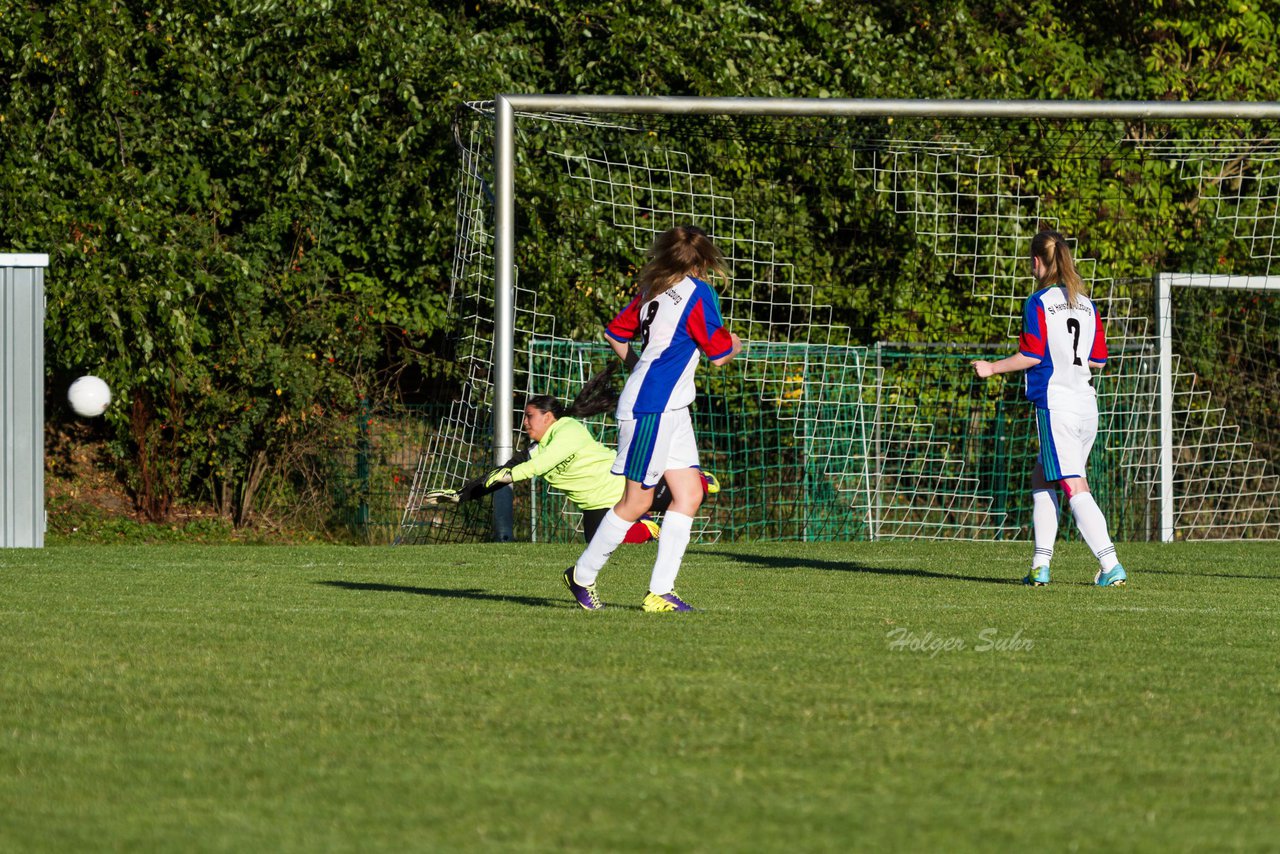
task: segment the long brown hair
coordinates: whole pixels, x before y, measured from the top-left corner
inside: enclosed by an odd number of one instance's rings
[[[648,300],[668,290],[688,275],[703,278],[712,272],[727,277],[725,261],[723,255],[703,230],[695,226],[683,225],[669,229],[658,236],[646,254],[646,262],[638,274],[639,291],[644,300]]]
[[[1075,265],[1072,254],[1066,239],[1062,234],[1054,230],[1042,230],[1031,240],[1031,254],[1041,261],[1040,274],[1036,279],[1041,286],[1060,284],[1066,288],[1068,305],[1075,309],[1079,297],[1084,294],[1084,285]]]
[[[612,362],[600,373],[595,375],[583,385],[575,399],[567,407],[553,395],[541,395],[530,397],[525,405],[544,413],[551,412],[556,419],[564,417],[584,418],[615,409],[619,398],[619,393],[612,383],[620,363]]]

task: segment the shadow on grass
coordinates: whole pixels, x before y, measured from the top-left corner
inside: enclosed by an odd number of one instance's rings
[[[1177,570],[1165,569],[1140,569],[1131,572],[1134,576],[1149,575],[1160,575],[1221,578],[1266,581],[1280,581],[1280,575],[1251,575],[1232,573],[1206,572],[1190,568]]]
[[[782,557],[747,555],[725,552],[703,552],[768,569],[807,569],[824,571],[847,572],[894,576],[902,576],[1005,585],[1021,583],[1019,579],[992,578],[911,568],[896,568],[873,566],[851,561],[835,561],[798,557]]]
[[[487,592],[476,588],[458,589],[432,588],[376,583],[355,582],[339,580],[315,581],[315,583],[347,590],[400,593],[450,599],[462,599],[520,604],[531,607],[565,608],[573,604],[568,600]]]
[[[366,591],[400,593],[451,599],[464,599],[518,604],[530,607],[561,608],[579,610],[574,602],[567,598],[552,598],[493,593],[476,588],[459,589],[453,588],[429,588],[378,583],[355,582],[339,580],[313,582],[313,583],[354,591]],[[607,609],[613,611],[643,611],[642,607],[637,605],[628,605],[606,602]]]

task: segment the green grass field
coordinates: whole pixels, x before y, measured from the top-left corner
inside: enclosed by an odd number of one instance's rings
[[[599,583],[608,608],[592,615],[570,603],[558,577],[578,548],[528,544],[405,548],[219,546],[53,547],[0,554],[0,851],[637,850],[1273,850],[1280,838],[1280,614],[1280,546],[1269,544],[1120,545],[1132,582],[1121,590],[1092,588],[1093,560],[1079,544],[1060,544],[1052,587],[1032,590],[1010,582],[1025,573],[1028,544],[781,544],[693,547],[677,588],[700,613],[658,616],[639,612],[654,548],[622,546]]]

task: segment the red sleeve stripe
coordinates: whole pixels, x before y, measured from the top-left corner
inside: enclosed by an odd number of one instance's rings
[[[1035,312],[1036,324],[1036,330],[1025,328],[1019,339],[1019,349],[1023,354],[1036,358],[1044,359],[1045,353],[1045,343],[1040,333],[1045,327],[1045,320],[1042,306],[1036,306]]]
[[[1105,364],[1108,358],[1108,350],[1105,335],[1105,331],[1101,320],[1100,313],[1095,310],[1095,335],[1092,349],[1089,357],[1090,361],[1101,364]]]
[[[607,335],[620,342],[628,342],[633,340],[639,329],[640,323],[639,311],[640,307],[640,297],[638,294],[615,318],[606,325],[605,330]]]
[[[713,360],[723,357],[732,351],[733,346],[731,337],[725,328],[717,326],[714,330],[708,330],[702,299],[698,299],[693,306],[687,316],[686,327],[688,333],[698,347],[708,358]]]

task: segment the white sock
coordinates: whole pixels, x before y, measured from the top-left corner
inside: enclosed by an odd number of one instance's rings
[[[664,514],[658,541],[658,549],[654,567],[651,575],[650,592],[660,595],[672,592],[684,554],[691,537],[693,518],[684,514],[669,510]]]
[[[574,580],[578,585],[589,586],[594,583],[599,573],[634,523],[623,520],[611,508],[604,516],[590,542],[575,565]]]
[[[1033,528],[1034,550],[1032,568],[1049,567],[1052,558],[1059,525],[1060,504],[1055,489],[1037,489],[1032,491],[1033,509]]]
[[[1114,545],[1109,535],[1105,518],[1090,492],[1079,492],[1070,499],[1070,505],[1077,527],[1085,541],[1097,558],[1103,571],[1109,571],[1119,564]]]

